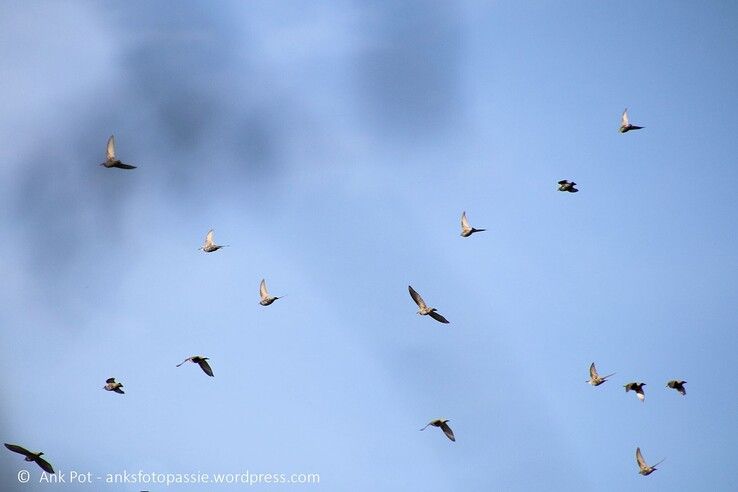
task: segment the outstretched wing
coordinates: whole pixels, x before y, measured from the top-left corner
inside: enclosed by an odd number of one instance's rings
[[[213,240],[214,238],[214,230],[212,229],[210,230],[209,230],[206,236],[204,243],[204,247],[211,246],[215,245],[214,244]]]
[[[50,474],[54,474],[55,473],[52,467],[47,461],[40,457],[36,457],[34,461],[46,472]]]
[[[106,156],[107,160],[115,160],[115,142],[114,137],[112,134],[107,141]]]
[[[648,466],[643,457],[641,453],[641,451],[639,447],[638,447],[636,451],[636,457],[637,463],[640,468],[648,468]]]
[[[466,216],[465,211],[462,213],[461,220],[461,224],[462,230],[467,230],[471,228],[471,227]]]
[[[432,317],[432,318],[442,323],[448,324],[450,323],[447,319],[437,312],[433,311],[428,314]]]
[[[203,359],[201,359],[198,363],[200,367],[208,376],[213,377],[214,377],[213,371],[207,361]]]
[[[629,119],[627,113],[627,107],[623,112],[621,118],[621,126],[628,126],[629,124]]]
[[[106,383],[115,383],[115,378],[111,377],[106,380]]]
[[[118,162],[112,167],[129,170],[132,169],[136,169],[137,166],[135,166],[119,162]]]
[[[267,300],[265,299],[269,298],[269,294],[265,281],[265,279],[262,279],[260,285],[260,296],[262,300]]]
[[[448,423],[443,422],[440,426],[444,433],[451,441],[455,441],[455,437],[452,430],[451,429],[447,424]]]
[[[589,371],[591,380],[592,379],[596,379],[598,376],[596,369],[594,361],[591,365]]]
[[[31,455],[32,453],[26,449],[18,445],[4,443],[5,447],[11,451],[27,456]]]
[[[408,286],[409,292],[412,298],[417,305],[422,309],[427,309],[427,306],[421,296],[410,286]]]
[[[175,366],[178,367],[179,367],[185,363],[193,359],[191,358],[193,357],[189,357],[180,363]]]

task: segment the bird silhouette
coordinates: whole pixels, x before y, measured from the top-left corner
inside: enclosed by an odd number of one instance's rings
[[[45,453],[41,452],[34,453],[29,451],[21,446],[13,444],[4,443],[5,447],[11,451],[21,454],[25,456],[25,461],[34,462],[40,466],[44,471],[50,474],[54,474],[55,472],[52,467],[47,461],[40,457]]]
[[[450,420],[434,419],[428,423],[425,427],[421,428],[420,431],[424,430],[430,426],[439,427],[450,440],[455,442],[455,437],[453,432],[447,424]]]
[[[214,252],[228,245],[218,245],[213,242],[214,236],[214,230],[212,229],[208,231],[203,244],[199,249],[207,253]]]
[[[576,187],[575,189],[576,184],[575,182],[571,182],[567,180],[562,180],[558,181],[558,185],[559,183],[558,191],[565,192],[575,193],[579,191]]]
[[[278,297],[274,296],[270,296],[264,279],[262,279],[260,285],[260,301],[259,303],[263,306],[267,306],[271,304],[276,300],[285,296],[280,296]]]
[[[686,395],[686,390],[683,385],[687,383],[688,382],[684,381],[672,380],[667,383],[667,387],[677,390],[682,396]]]
[[[99,165],[109,168],[113,167],[127,170],[134,169],[137,167],[132,165],[122,163],[119,159],[116,158],[115,145],[115,140],[113,135],[111,135],[108,140],[107,144],[106,153],[106,161]]]
[[[207,361],[210,358],[199,356],[191,356],[186,359],[177,365],[176,367],[179,367],[188,361],[198,364],[205,374],[211,377],[214,377],[213,371]]]
[[[424,301],[420,295],[410,286],[408,286],[409,292],[414,302],[418,305],[419,309],[417,313],[419,315],[430,315],[434,319],[442,323],[448,324],[449,322],[447,319],[437,312],[436,308],[429,308]]]
[[[634,125],[630,124],[627,112],[627,107],[623,112],[621,118],[621,124],[619,130],[622,134],[632,130],[638,130],[644,128],[644,127]]]
[[[639,447],[638,447],[636,451],[636,460],[639,467],[639,474],[646,476],[657,470],[656,466],[662,463],[665,459],[660,461],[652,466],[648,465],[643,457]]]
[[[590,378],[587,382],[593,386],[598,386],[603,383],[607,381],[607,377],[608,378],[616,374],[617,373],[613,373],[606,376],[599,376],[596,369],[594,361],[590,367]]]
[[[631,390],[635,391],[637,398],[643,402],[645,399],[645,394],[642,387],[646,385],[646,383],[632,382],[624,385],[625,391],[627,392]]]
[[[108,391],[113,391],[120,394],[124,394],[124,392],[121,388],[123,387],[123,384],[115,381],[115,378],[111,377],[106,380],[106,385],[102,388]]]
[[[461,217],[461,237],[470,237],[473,233],[485,231],[487,229],[476,229],[470,226],[464,210]]]

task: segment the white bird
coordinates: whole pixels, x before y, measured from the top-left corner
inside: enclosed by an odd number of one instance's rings
[[[418,315],[430,315],[434,319],[442,323],[448,324],[450,322],[438,312],[436,308],[429,308],[424,301],[420,295],[410,286],[408,286],[409,292],[412,298],[419,308]]]
[[[212,228],[207,234],[203,244],[199,249],[204,251],[208,253],[216,251],[221,248],[228,246],[226,245],[216,245],[213,240],[214,236],[214,231]]]
[[[270,296],[264,279],[262,279],[260,285],[260,304],[263,306],[267,306],[271,304],[276,300],[285,296],[280,296],[278,297],[274,296]]]
[[[108,140],[107,144],[106,153],[106,161],[99,165],[109,168],[113,167],[130,170],[137,167],[132,165],[122,163],[119,159],[116,158],[115,147],[115,140],[113,135],[111,135]]]
[[[468,237],[476,232],[481,232],[487,229],[476,229],[470,226],[466,216],[465,211],[461,215],[461,237]]]

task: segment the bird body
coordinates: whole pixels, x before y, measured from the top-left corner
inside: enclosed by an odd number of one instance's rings
[[[419,315],[428,315],[437,321],[447,324],[450,322],[438,312],[436,308],[432,308],[428,307],[420,295],[410,286],[408,286],[409,292],[414,302],[418,305],[419,309],[417,313]]]
[[[264,279],[262,279],[260,285],[260,301],[259,303],[263,306],[268,306],[278,299],[282,297],[270,296]]]
[[[476,229],[470,226],[464,210],[461,217],[461,237],[468,237],[477,232],[482,232],[487,229]]]
[[[113,391],[120,394],[124,394],[124,392],[121,388],[123,387],[123,384],[115,381],[115,378],[111,377],[106,380],[106,385],[102,388],[108,391]]]
[[[599,376],[596,369],[594,361],[590,367],[590,378],[587,382],[593,386],[598,386],[608,380],[606,379],[616,374],[614,373],[610,374],[606,376]]]
[[[639,447],[638,447],[636,451],[636,460],[639,467],[639,474],[646,476],[650,474],[654,471],[658,469],[655,467],[662,463],[664,460],[659,461],[659,462],[652,466],[648,465],[643,457]]]
[[[5,447],[11,451],[21,454],[25,456],[25,461],[37,463],[44,471],[50,474],[54,474],[55,473],[51,465],[45,460],[41,456],[45,453],[41,452],[36,453],[29,451],[21,446],[13,444],[4,443]]]
[[[200,249],[207,253],[214,252],[226,246],[223,245],[218,245],[214,243],[214,229],[210,229],[207,234],[203,244],[199,249]]]
[[[672,380],[667,383],[667,387],[677,390],[682,396],[686,396],[686,390],[683,385],[687,383],[686,381]]]
[[[558,191],[565,192],[575,193],[579,191],[576,187],[575,189],[576,184],[575,182],[571,182],[567,180],[562,180],[558,181],[558,185],[559,183]]]
[[[106,161],[99,165],[109,168],[113,167],[128,170],[137,168],[135,166],[123,163],[116,157],[115,148],[115,140],[113,135],[111,135],[108,140],[106,150]]]
[[[420,431],[424,430],[430,426],[439,427],[450,440],[455,442],[455,437],[453,432],[447,424],[448,420],[438,419],[434,419],[428,423],[425,427],[421,428]]]
[[[632,130],[638,130],[644,128],[644,127],[634,125],[630,124],[627,112],[627,107],[622,114],[621,119],[621,124],[619,130],[622,134]]]
[[[214,377],[213,371],[207,361],[210,358],[199,356],[190,356],[175,367],[179,367],[185,363],[185,362],[190,361],[199,365],[202,370],[210,377]]]
[[[625,385],[624,386],[626,392],[633,390],[636,394],[639,400],[645,401],[645,394],[642,387],[646,385],[645,383],[632,382]]]

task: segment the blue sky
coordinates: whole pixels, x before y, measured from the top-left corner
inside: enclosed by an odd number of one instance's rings
[[[320,486],[258,486],[262,490],[669,490],[737,490],[738,393],[734,382],[738,259],[736,65],[738,7],[733,4],[572,2],[219,2],[131,2],[112,5],[100,2],[5,2],[0,9],[0,192],[4,230],[0,319],[4,355],[0,360],[2,440],[44,451],[57,470],[102,474],[141,470],[160,473],[320,473]],[[18,485],[22,457],[3,451],[0,472],[4,490],[49,490],[50,484]],[[452,323],[447,326],[417,315],[406,285],[411,284]],[[101,168],[106,138],[114,133],[122,160],[140,166],[132,172]],[[650,462],[668,458],[651,477],[639,477],[633,454],[639,445]],[[438,416],[450,419],[458,442],[449,442],[438,429],[417,430]],[[274,295],[288,295],[266,309],[258,305],[258,282],[265,276]],[[196,250],[210,227],[228,248],[209,255]],[[210,356],[215,378],[179,361],[194,353]],[[613,380],[595,389],[585,383],[591,361]],[[642,131],[618,134],[619,116],[625,106]],[[457,223],[463,209],[481,233],[463,240]],[[647,382],[644,404],[621,387],[634,379]],[[124,397],[100,389],[110,375],[124,383]],[[664,387],[673,378],[688,380],[686,398]],[[577,195],[555,192],[558,179],[577,181]],[[140,485],[100,487],[137,492]],[[55,485],[57,490],[80,490],[80,485]]]

